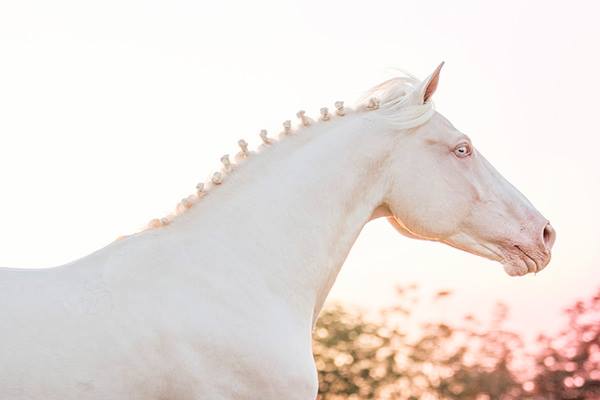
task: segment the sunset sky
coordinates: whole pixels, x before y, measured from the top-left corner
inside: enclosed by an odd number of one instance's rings
[[[437,109],[472,138],[477,149],[549,219],[557,231],[553,262],[542,274],[510,279],[498,264],[435,243],[419,242],[401,237],[384,220],[368,224],[352,251],[330,298],[366,308],[390,304],[396,284],[418,283],[427,292],[442,288],[455,290],[455,298],[442,310],[448,318],[471,312],[484,316],[498,299],[512,307],[511,326],[528,335],[556,328],[560,310],[578,297],[590,295],[600,284],[600,105],[599,6],[593,1],[548,2],[544,1],[410,1],[221,1],[217,2],[108,0],[100,2],[24,0],[0,3],[0,211],[0,267],[38,267],[58,265],[84,256],[123,235],[139,230],[149,219],[169,213],[180,198],[193,192],[195,184],[217,168],[221,154],[235,151],[239,137],[256,145],[260,128],[275,130],[301,108],[312,114],[340,99],[350,102],[399,68],[425,78],[441,60],[446,61],[435,100]],[[424,306],[424,314],[438,312]]]

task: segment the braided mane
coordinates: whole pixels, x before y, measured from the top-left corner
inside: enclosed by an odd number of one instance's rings
[[[396,77],[379,84],[366,92],[355,109],[346,108],[343,101],[334,102],[335,110],[332,114],[327,107],[321,108],[319,117],[316,121],[306,115],[305,111],[301,110],[296,113],[298,120],[298,125],[293,129],[291,120],[283,121],[283,129],[276,139],[269,136],[267,130],[263,129],[259,133],[262,143],[261,149],[265,149],[291,135],[300,134],[302,130],[316,124],[325,124],[336,118],[341,118],[351,113],[379,111],[382,116],[388,120],[398,129],[409,129],[425,123],[433,114],[433,102],[423,103],[416,100],[417,90],[421,81],[407,73],[406,76]],[[243,139],[239,139],[238,144],[240,149],[232,161],[229,154],[223,155],[220,159],[222,165],[219,171],[213,173],[208,182],[201,182],[196,185],[196,192],[182,199],[177,205],[175,211],[165,217],[152,219],[144,230],[160,228],[170,224],[175,218],[191,208],[212,190],[217,190],[219,186],[223,184],[228,174],[240,165],[247,158],[259,152],[251,152],[248,148],[248,143]],[[119,239],[126,237],[122,235]]]

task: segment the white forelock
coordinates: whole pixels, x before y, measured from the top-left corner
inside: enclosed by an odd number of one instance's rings
[[[398,129],[407,129],[414,128],[427,122],[434,115],[434,104],[432,100],[425,102],[422,101],[421,88],[422,81],[412,76],[406,74],[406,76],[396,77],[388,80],[370,89],[363,98],[375,98],[379,99],[380,105],[380,114],[389,121]]]

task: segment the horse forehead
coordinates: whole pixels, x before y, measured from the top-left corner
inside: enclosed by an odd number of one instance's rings
[[[423,136],[425,136],[429,139],[438,139],[435,141],[451,141],[459,139],[462,137],[467,137],[463,133],[456,129],[450,121],[440,113],[436,112],[427,123],[422,126]]]
[[[444,115],[437,111],[435,111],[431,118],[431,121],[446,127],[449,129],[455,129],[452,123]]]
[[[431,118],[429,122],[430,126],[435,127],[437,131],[458,132],[458,131],[450,121],[444,116],[438,112],[435,112]]]

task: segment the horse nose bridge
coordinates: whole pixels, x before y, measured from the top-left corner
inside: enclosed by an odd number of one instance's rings
[[[528,199],[513,185],[499,173],[495,170],[491,170],[491,174],[496,178],[491,185],[486,185],[487,197],[493,199],[491,203],[503,209],[499,212],[505,213],[505,216],[523,224],[535,215],[539,213]]]
[[[529,230],[532,234],[539,232],[540,224],[544,225],[548,222],[529,200],[528,198],[509,182],[504,180],[503,190],[499,194],[502,203],[505,208],[508,215],[521,226],[521,230]]]

